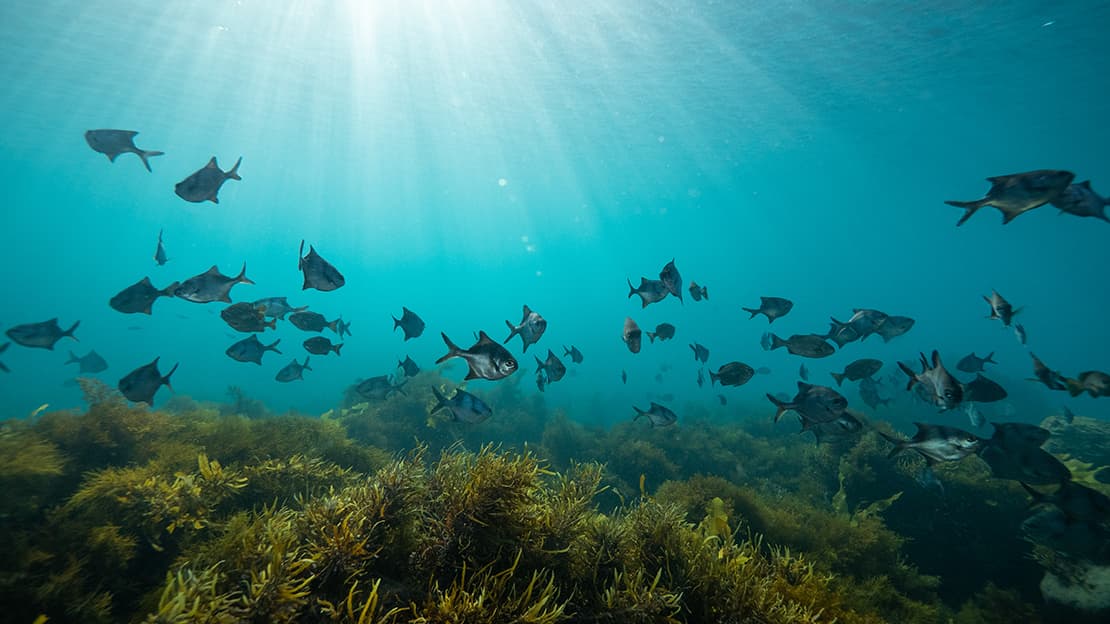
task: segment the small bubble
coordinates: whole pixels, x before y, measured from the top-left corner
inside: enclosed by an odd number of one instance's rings
[[[537,270],[535,273],[536,277],[542,277],[543,275],[543,274],[542,270]]]
[[[656,140],[660,143],[664,143],[665,142],[665,138],[663,135],[659,135]]]
[[[525,248],[526,252],[531,253],[535,252],[536,248],[535,245],[531,244],[527,244]]]
[[[507,179],[501,177],[498,181],[498,185],[501,187],[505,187],[508,183]]]
[[[526,235],[522,235],[520,239],[522,243],[528,243],[529,241],[529,237]]]

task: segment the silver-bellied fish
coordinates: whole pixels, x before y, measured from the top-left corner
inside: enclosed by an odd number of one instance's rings
[[[659,275],[660,280],[666,289],[668,293],[676,297],[682,302],[683,298],[682,288],[683,280],[675,264],[674,258],[664,266]]]
[[[964,224],[979,208],[986,206],[993,206],[1003,213],[1003,225],[1024,213],[1058,199],[1073,181],[1075,176],[1072,172],[1060,170],[1037,170],[986,178],[992,184],[985,197],[979,200],[967,201],[946,200],[945,204],[965,209],[965,214],[957,221],[957,226]]]
[[[308,306],[294,307],[289,304],[286,297],[268,297],[253,301],[254,305],[263,307],[266,318],[275,318],[279,320],[285,320],[285,316],[290,313],[302,312],[308,309]]]
[[[942,462],[957,461],[978,451],[983,443],[982,439],[967,431],[953,427],[915,422],[916,434],[908,440],[902,440],[880,431],[880,435],[895,446],[888,454],[888,458],[892,458],[904,451],[911,450],[925,458],[927,464],[931,465]]]
[[[677,415],[670,409],[660,404],[652,401],[648,410],[643,410],[635,406],[633,408],[636,414],[633,420],[637,420],[641,417],[647,417],[651,424],[651,428],[660,427],[664,427],[672,425],[677,421]]]
[[[916,383],[921,385],[929,402],[938,407],[943,411],[954,408],[963,401],[963,387],[945,368],[938,353],[935,349],[931,355],[931,365],[922,352],[919,357],[922,368],[922,373],[915,373],[905,364],[899,361],[899,366],[910,379],[906,387],[907,391],[912,389]]]
[[[503,343],[507,344],[513,336],[520,335],[523,345],[523,352],[526,353],[529,346],[539,341],[546,330],[547,326],[547,321],[539,314],[531,310],[528,305],[523,305],[523,314],[521,323],[515,326],[508,320],[504,321],[510,330],[510,333]]]
[[[255,284],[246,275],[245,261],[239,274],[234,277],[229,277],[222,274],[215,265],[205,272],[190,278],[175,288],[173,292],[175,296],[191,302],[198,303],[222,302],[231,303],[230,294],[231,289],[237,284]]]
[[[162,266],[166,264],[169,259],[166,252],[163,241],[163,230],[160,229],[155,253],[153,257],[157,265]]]
[[[111,129],[96,129],[86,131],[84,136],[87,143],[94,151],[104,154],[113,163],[118,156],[124,153],[134,153],[139,157],[148,172],[152,171],[149,161],[151,157],[163,155],[163,151],[149,150],[143,150],[135,146],[134,139],[138,132],[125,130]]]
[[[216,157],[214,155],[207,164],[180,182],[175,187],[175,193],[184,200],[195,203],[209,201],[219,204],[218,193],[225,180],[242,180],[237,171],[243,159],[240,157],[230,171],[224,172],[218,166]]]
[[[295,358],[278,372],[275,376],[276,381],[286,383],[303,379],[303,370],[312,370],[309,364],[309,357],[306,356],[304,363],[300,364]]]
[[[456,389],[452,397],[448,398],[433,386],[432,390],[437,402],[429,412],[433,413],[444,408],[450,413],[452,421],[470,424],[478,424],[488,419],[492,414],[492,410],[486,403],[476,396],[461,389]]]
[[[651,304],[662,300],[670,293],[662,280],[650,280],[643,276],[639,287],[634,287],[629,279],[628,282],[629,289],[628,299],[637,294],[641,299],[642,309]]]
[[[1110,222],[1105,213],[1105,207],[1110,204],[1110,198],[1102,197],[1092,189],[1090,180],[1070,185],[1051,203],[1063,213],[1069,214],[1080,217],[1091,217]]]
[[[451,358],[459,357],[465,360],[468,366],[467,380],[478,378],[489,380],[500,380],[514,373],[518,368],[518,363],[506,348],[492,340],[483,330],[479,335],[476,343],[467,349],[462,349],[453,343],[444,332],[441,336],[449,352],[435,361],[437,365]]]
[[[631,353],[635,354],[640,352],[641,348],[642,335],[642,331],[631,317],[626,317],[622,333],[622,339],[625,343]]]

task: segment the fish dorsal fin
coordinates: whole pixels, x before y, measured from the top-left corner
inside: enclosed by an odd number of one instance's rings
[[[479,331],[479,338],[478,343],[479,345],[484,344],[492,344],[495,342],[483,331]]]
[[[923,433],[930,426],[926,423],[916,422],[911,423],[917,428],[917,434]]]
[[[145,276],[139,283],[144,284],[153,288],[153,286],[149,276]]]
[[[156,356],[153,361],[146,366],[150,367],[156,367],[158,362],[159,362],[160,356]]]
[[[996,176],[987,178],[985,179],[993,185],[1002,184],[1008,181],[1011,176]]]
[[[814,386],[803,381],[797,381],[797,385],[799,392],[805,393]]]
[[[210,269],[206,271],[204,275],[219,275],[218,265],[213,265]]]
[[[1091,188],[1091,184],[1090,180],[1085,180],[1085,181],[1078,183],[1078,186],[1084,187],[1088,190],[1092,190]]]
[[[216,156],[213,156],[204,168],[209,169],[219,169],[217,162]]]
[[[523,305],[523,315],[525,319],[526,320],[532,313],[532,312],[527,304]]]

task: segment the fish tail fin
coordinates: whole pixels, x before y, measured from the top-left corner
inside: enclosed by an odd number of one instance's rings
[[[153,150],[137,150],[136,153],[139,156],[148,172],[153,172],[148,159],[152,157],[163,155],[165,152]]]
[[[508,320],[504,321],[510,330],[510,334],[504,341],[504,343],[508,343],[511,338],[519,333],[519,328],[513,326],[513,324]],[[526,344],[525,348],[528,346]]]
[[[1065,378],[1064,380],[1067,391],[1071,397],[1076,397],[1083,393],[1084,389],[1082,384],[1077,379]]]
[[[444,394],[440,391],[437,387],[433,386],[432,389],[433,394],[437,402],[435,406],[434,405],[430,412],[434,412],[447,407],[448,405],[448,401]]]
[[[988,363],[997,364],[997,363],[993,358],[994,352],[990,352],[983,360],[984,363]]]
[[[627,298],[631,298],[635,293],[636,295],[636,289],[632,284],[630,280],[626,278],[630,290],[628,294]]]
[[[894,445],[894,447],[887,455],[887,459],[891,459],[901,453],[905,448],[905,443],[906,442],[877,429],[876,430],[882,438]]]
[[[279,354],[283,353],[276,347],[281,341],[281,339],[277,339],[274,343],[264,347],[264,350],[268,350]]]
[[[395,317],[390,316],[394,322],[394,326],[393,331],[395,331],[400,325],[400,320]]]
[[[326,326],[334,333],[338,333],[337,328],[338,319],[332,321],[327,323]]]
[[[241,181],[242,179],[238,173],[238,169],[242,161],[241,155],[234,166],[225,174],[226,178],[237,180]]]
[[[175,281],[169,285],[165,288],[159,291],[159,296],[168,297],[173,297],[176,290],[180,285],[180,281]]]
[[[655,338],[657,334],[652,332],[647,332],[647,334],[649,338],[650,343],[653,343]]]
[[[62,333],[62,337],[69,337],[75,340],[75,341],[79,341],[74,334],[75,330],[77,329],[80,324],[80,321],[76,321],[69,329]]]
[[[246,276],[246,263],[244,262],[240,272],[237,277],[236,275],[235,281],[239,283],[250,284],[256,284],[251,279]]]
[[[68,351],[68,355],[69,359],[65,362],[65,364],[69,364],[77,362],[81,361],[80,360],[72,351]]]
[[[565,345],[563,346],[564,350],[564,357],[565,357],[571,354],[571,352]]]
[[[268,321],[263,323],[265,327],[268,327],[272,329],[276,329],[276,324],[277,320],[275,317],[274,319],[270,319],[269,323]]]
[[[832,372],[831,375],[836,382],[838,386],[841,386],[845,375],[841,373]]]
[[[647,415],[647,412],[635,406],[633,406],[634,412],[635,410],[635,415],[633,419],[634,421],[643,416]]]
[[[171,384],[171,377],[178,368],[180,363],[176,363],[172,369],[168,373],[161,378],[161,383],[168,387],[171,391],[175,392]]]
[[[781,418],[782,414],[789,410],[788,409],[787,404],[768,393],[766,396],[777,408],[774,418],[774,422],[776,422]]]
[[[305,362],[302,366],[303,369],[312,371],[313,370],[309,365],[309,356],[306,356]]]
[[[459,354],[461,350],[456,344],[452,342],[446,334],[441,332],[441,336],[445,344],[448,349],[448,353],[435,361],[437,365]]]
[[[776,335],[772,332],[771,337],[772,342],[771,346],[771,350],[786,346],[787,342]]]
[[[340,350],[344,343],[338,343],[340,344],[333,345],[332,349],[337,356],[340,356]]]
[[[959,220],[956,225],[959,226],[966,222],[978,209],[988,204],[986,199],[967,202],[950,200],[944,201],[948,205],[964,209],[965,213]]]
[[[707,292],[707,287],[702,287],[701,290],[702,297],[707,300],[709,299],[708,290]]]
[[[746,312],[747,312],[751,315],[750,316],[749,320],[754,318],[755,316],[759,314],[759,309],[755,309],[743,307],[741,309]]]
[[[304,264],[303,250],[305,241],[303,238],[300,243],[298,255],[298,270],[303,270]]]
[[[916,374],[907,366],[903,362],[898,362],[899,367],[903,372],[909,376],[909,382],[907,383],[906,390],[910,390],[917,381]]]
[[[711,380],[711,386],[715,385],[718,380],[719,378],[720,380],[720,375],[717,374],[711,371],[710,370],[709,375],[709,376]]]

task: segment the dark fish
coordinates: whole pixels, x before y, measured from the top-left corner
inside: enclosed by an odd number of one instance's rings
[[[318,254],[311,244],[308,255],[302,255],[305,242],[302,238],[299,251],[299,269],[304,275],[302,290],[313,288],[325,292],[333,291],[345,285],[345,278],[336,268]]]
[[[379,401],[387,399],[391,395],[398,392],[405,394],[403,390],[404,383],[394,385],[392,378],[386,375],[381,375],[364,380],[356,386],[356,392],[361,396],[369,400],[375,400]]]
[[[432,390],[437,402],[430,412],[433,413],[441,409],[447,409],[453,421],[471,424],[478,424],[489,418],[492,414],[491,408],[479,398],[461,389],[456,389],[454,395],[449,399],[442,394],[437,388],[433,387]]]
[[[990,306],[991,312],[988,318],[1001,320],[1004,326],[1010,326],[1013,316],[1020,312],[1020,309],[1014,310],[1011,304],[997,292],[992,290],[991,296],[983,296],[983,298]]]
[[[1010,449],[988,443],[979,452],[980,458],[990,467],[993,478],[1012,480],[1035,485],[1047,485],[1061,483],[1071,478],[1070,470],[1057,458],[1038,446],[1021,446]]]
[[[406,355],[405,360],[398,362],[398,366],[402,369],[405,377],[414,377],[420,372],[420,368],[412,358]]]
[[[283,353],[276,347],[280,343],[280,339],[276,340],[271,345],[265,345],[259,341],[257,335],[253,334],[248,337],[233,344],[225,350],[226,355],[235,360],[241,362],[251,362],[261,365],[264,352],[271,351],[279,354]]]
[[[1025,486],[1024,488],[1033,499],[1033,505],[1053,505],[1060,509],[1070,520],[1099,524],[1105,523],[1110,516],[1110,498],[1096,490],[1072,481],[1063,481],[1058,489],[1051,494],[1046,494]]]
[[[697,385],[702,388],[704,384],[704,368],[699,368],[697,375]]]
[[[683,281],[680,274],[675,265],[674,259],[666,264],[659,274],[660,280],[668,292],[683,302],[682,285]]]
[[[790,354],[811,358],[821,358],[829,356],[834,352],[834,348],[828,343],[824,337],[815,334],[793,335],[788,339],[784,340],[772,333],[772,350],[785,346]]]
[[[642,332],[636,323],[630,317],[626,317],[624,324],[622,335],[622,339],[633,354],[639,353],[641,348]]]
[[[798,391],[793,399],[786,401],[769,394],[765,395],[777,408],[774,419],[776,423],[786,411],[794,411],[801,415],[804,422],[814,423],[829,422],[838,418],[844,414],[848,403],[846,398],[831,388],[823,386],[813,385],[801,381],[797,382]]]
[[[915,325],[915,319],[904,316],[889,316],[875,329],[875,333],[881,336],[885,343],[908,332]]]
[[[932,465],[940,462],[957,461],[978,451],[983,443],[982,439],[967,431],[953,427],[914,422],[917,430],[914,436],[908,440],[901,440],[880,431],[880,435],[895,446],[887,456],[891,458],[906,450],[912,450],[924,457],[928,465]]]
[[[808,381],[809,372],[806,366],[803,361],[799,368],[799,377],[804,381]]]
[[[964,400],[973,402],[984,403],[995,402],[1005,399],[1008,395],[1005,389],[999,384],[985,377],[981,374],[977,374],[975,379],[963,386],[963,394]]]
[[[862,423],[854,416],[847,412],[834,420],[826,422],[809,423],[802,418],[802,431],[811,431],[815,436],[817,444],[828,443],[835,443],[856,437],[862,429]]]
[[[508,350],[488,337],[484,331],[479,333],[479,340],[468,349],[463,350],[453,343],[444,332],[440,334],[448,349],[448,353],[434,362],[439,364],[453,357],[461,357],[467,362],[469,371],[465,378],[467,380],[478,378],[490,380],[498,380],[506,377],[517,371],[518,363]]]
[[[637,288],[633,286],[629,279],[628,283],[630,290],[627,298],[631,298],[634,294],[640,296],[642,304],[642,308],[646,308],[650,304],[660,301],[670,294],[665,284],[660,280],[649,280],[642,276],[640,286]]]
[[[767,351],[771,350],[772,346],[772,334],[769,332],[765,332],[761,335],[760,344],[763,350]]]
[[[239,158],[233,168],[226,173],[219,168],[216,157],[214,155],[205,166],[175,185],[175,191],[178,196],[187,201],[197,203],[208,201],[219,203],[217,194],[223,183],[229,179],[242,180],[237,171],[243,158]]]
[[[708,300],[707,286],[698,286],[697,283],[692,281],[689,287],[689,291],[692,297],[695,301]]]
[[[905,388],[909,391],[916,383],[921,385],[929,402],[943,410],[954,409],[963,399],[963,388],[960,383],[951,376],[942,364],[938,351],[932,351],[931,367],[923,352],[920,355],[922,373],[914,373],[910,367],[900,361],[898,366],[911,378]]]
[[[706,364],[709,356],[709,350],[699,343],[694,343],[689,345],[693,352],[695,360]]]
[[[135,313],[152,314],[152,304],[160,297],[173,297],[176,290],[180,286],[180,282],[174,282],[162,290],[155,288],[148,276],[119,292],[110,299],[109,306],[122,313],[131,314]]]
[[[626,384],[627,382],[627,372],[623,369],[621,375],[622,384]]]
[[[861,337],[857,330],[849,323],[840,321],[833,317],[830,317],[830,328],[824,339],[834,341],[838,348],[842,348],[847,344],[861,339]]]
[[[564,357],[569,355],[572,361],[576,364],[582,363],[583,359],[583,355],[577,347],[572,345],[569,349],[564,345]]]
[[[547,327],[547,321],[540,315],[534,312],[526,305],[524,305],[522,321],[518,326],[514,326],[509,320],[504,321],[510,330],[509,336],[505,339],[504,343],[507,344],[512,337],[516,335],[520,335],[523,343],[523,352],[526,353],[528,347],[540,340]]]
[[[281,320],[285,320],[285,316],[290,313],[302,312],[308,309],[308,306],[296,307],[292,307],[288,302],[286,297],[269,297],[253,301],[254,306],[262,306],[266,317]]]
[[[537,375],[543,374],[545,377],[545,383],[548,384],[556,382],[562,379],[566,373],[566,368],[562,361],[549,349],[546,360],[542,361],[537,357],[535,358],[537,363]]]
[[[967,415],[972,426],[980,429],[987,422],[984,414],[979,410],[977,408],[973,402],[966,402],[964,411]]]
[[[1027,423],[1013,422],[992,423],[994,432],[988,443],[992,446],[1008,451],[1012,451],[1024,448],[1040,448],[1051,437],[1051,432],[1043,427]]]
[[[78,363],[79,367],[79,373],[98,373],[108,369],[108,363],[92,349],[89,353],[84,356],[79,357],[71,351],[69,353],[69,358],[64,364]]]
[[[119,381],[118,388],[127,399],[133,402],[142,402],[152,405],[155,394],[163,384],[173,390],[169,380],[178,367],[178,363],[164,376],[159,372],[157,364],[160,358],[156,357],[153,361],[130,372]]]
[[[1061,210],[1061,214],[1066,213],[1081,217],[1092,217],[1110,222],[1105,213],[1105,206],[1110,205],[1110,198],[1103,198],[1091,188],[1090,180],[1079,183],[1069,185],[1051,204]]]
[[[297,362],[296,358],[277,372],[275,379],[279,382],[286,383],[303,379],[303,370],[312,370],[309,366],[309,358],[307,355],[303,365]]]
[[[115,160],[122,153],[133,153],[139,156],[148,171],[152,171],[148,158],[163,155],[164,151],[144,150],[137,148],[134,144],[134,138],[139,132],[133,131],[109,129],[86,130],[85,138],[89,146],[95,151],[106,155],[113,164]]]
[[[1026,345],[1027,341],[1027,334],[1025,329],[1023,325],[1018,323],[1014,323],[1014,329],[1015,337],[1021,345]]]
[[[652,344],[657,337],[662,341],[673,339],[676,330],[675,326],[669,323],[662,323],[657,325],[655,332],[647,332],[647,333]]]
[[[341,316],[336,320],[336,331],[337,335],[341,338],[345,335],[349,336],[352,335],[349,329],[350,327],[350,323],[343,320]]]
[[[326,337],[318,336],[304,340],[303,343],[304,348],[310,353],[325,356],[332,352],[339,356],[342,343],[336,344],[331,343]]]
[[[1062,417],[1065,423],[1070,424],[1074,422],[1075,415],[1066,405],[1062,409]],[[0,352],[2,352],[3,348],[0,348]]]
[[[1066,379],[1060,373],[1050,369],[1034,354],[1030,352],[1032,360],[1034,373],[1035,378],[1029,381],[1038,381],[1042,383],[1051,390],[1067,390]]]
[[[654,378],[657,383],[662,383],[664,378],[663,374],[660,372],[655,375]]]
[[[215,264],[208,271],[190,278],[181,284],[173,291],[175,296],[196,303],[222,302],[231,303],[230,290],[238,283],[255,284],[245,274],[245,262],[240,273],[235,277],[229,277],[220,273]]]
[[[960,360],[957,364],[957,369],[964,372],[971,373],[982,372],[985,368],[985,363],[998,364],[993,359],[994,352],[990,352],[986,357],[981,358],[977,356],[972,352]]]
[[[878,328],[884,324],[888,317],[888,315],[880,311],[872,309],[853,309],[853,316],[849,318],[848,324],[853,328],[858,335],[860,340],[864,340],[871,335],[877,333]]]
[[[323,315],[312,311],[297,311],[290,315],[289,322],[302,331],[322,332],[324,328],[330,329],[333,333],[337,333],[337,326],[338,320],[327,321]]]
[[[721,405],[726,405],[727,401],[726,397],[722,394],[717,394],[718,398]]]
[[[241,332],[261,332],[268,328],[275,329],[277,319],[266,320],[264,306],[246,302],[241,302],[230,305],[221,311],[220,316],[231,328]]]
[[[1101,371],[1086,371],[1081,373],[1074,379],[1065,377],[1064,381],[1066,388],[1070,395],[1074,397],[1086,392],[1093,398],[1110,396],[1110,375]]]
[[[880,405],[889,405],[892,399],[881,399],[879,392],[878,383],[870,377],[866,377],[861,380],[858,388],[861,399],[873,410],[877,410]]]
[[[721,366],[716,373],[710,371],[711,386],[719,381],[724,386],[741,386],[748,382],[755,374],[754,369],[750,366],[741,362],[733,361]]]
[[[80,320],[76,322],[67,330],[63,332],[58,323],[58,319],[56,317],[46,321],[20,325],[8,329],[5,333],[11,340],[25,347],[53,350],[57,341],[64,337],[69,337],[75,339],[74,332],[80,324]]]
[[[1110,533],[1103,523],[1071,518],[1062,510],[1054,506],[1046,506],[1024,520],[1021,524],[1022,533],[1027,540],[1063,555],[1070,561],[1105,560],[1107,546],[1110,545]],[[1084,582],[1084,587],[1093,587]],[[1033,504],[1037,504],[1036,498]]]
[[[636,413],[635,420],[643,416],[647,417],[651,423],[652,428],[659,427],[664,427],[672,425],[676,422],[677,418],[676,414],[668,408],[655,402],[651,402],[649,410],[645,411],[633,406]]]
[[[957,226],[962,225],[981,207],[992,206],[1003,212],[1003,224],[1008,223],[1021,214],[1058,199],[1072,182],[1075,176],[1072,172],[1057,170],[1038,170],[1036,171],[986,178],[992,185],[984,198],[972,201],[944,201],[949,205],[965,209],[965,214],[957,221]]]
[[[156,250],[153,258],[158,265],[162,266],[168,262],[168,259],[163,242],[163,230],[160,229]]]
[[[882,368],[883,364],[880,360],[868,358],[862,358],[854,361],[847,365],[842,373],[830,373],[839,387],[845,378],[851,381],[858,381],[863,379],[870,378]]]
[[[0,346],[0,353],[6,352],[11,343],[7,342]],[[11,372],[9,368],[0,361],[0,370],[6,373]]]
[[[391,317],[394,322],[394,332],[399,326],[403,331],[405,341],[421,336],[426,326],[425,322],[416,314],[404,306],[401,319]]]
[[[763,366],[756,369],[755,372],[757,374],[764,375],[768,375],[772,373],[772,371],[769,367]]]
[[[764,314],[767,318],[769,324],[778,318],[784,316],[790,312],[793,306],[793,302],[787,299],[778,297],[766,297],[760,296],[761,303],[759,308],[741,308],[750,314],[750,319],[754,319],[757,314]]]

